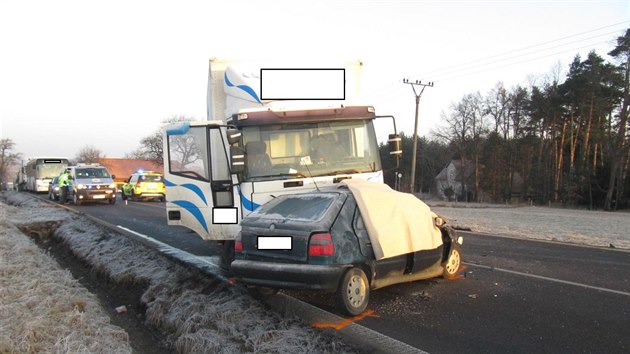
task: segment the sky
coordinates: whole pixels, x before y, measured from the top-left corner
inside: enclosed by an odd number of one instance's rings
[[[28,1],[0,0],[0,136],[16,142],[15,151],[27,158],[38,156],[59,156],[74,157],[80,148],[89,145],[101,150],[108,157],[123,157],[139,147],[139,141],[159,129],[162,121],[173,116],[186,116],[205,121],[208,60],[214,58],[261,62],[345,62],[359,59],[365,64],[362,79],[362,99],[376,108],[377,115],[395,115],[398,129],[411,134],[414,128],[415,96],[409,84],[402,83],[404,78],[435,83],[422,94],[419,112],[419,135],[428,137],[442,123],[441,114],[467,94],[477,92],[485,94],[501,81],[507,89],[519,85],[542,84],[546,78],[565,74],[576,53],[584,58],[592,49],[609,61],[608,53],[630,25],[630,4],[627,0],[541,1],[468,1],[374,0],[352,1],[177,1]],[[379,139],[383,140],[392,129],[390,125],[377,126]]]

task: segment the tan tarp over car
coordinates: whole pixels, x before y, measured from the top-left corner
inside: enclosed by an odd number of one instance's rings
[[[342,181],[350,189],[356,200],[368,233],[377,260],[396,256],[417,251],[434,249],[442,245],[442,240],[440,230],[434,226],[433,219],[436,215],[426,204],[410,194],[395,191],[385,184],[369,182],[358,179],[347,179]]]

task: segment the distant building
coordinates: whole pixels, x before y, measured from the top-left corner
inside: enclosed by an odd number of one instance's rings
[[[131,174],[132,174],[139,170],[148,171],[155,171],[163,174],[163,166],[153,161],[148,160],[116,158],[101,158],[98,162],[107,168],[110,173],[115,176],[114,182],[115,181],[119,188],[127,181]]]
[[[467,201],[466,194],[471,198],[474,192],[474,162],[465,159],[463,165],[461,160],[453,160],[435,177],[437,195],[444,200],[453,201]],[[517,202],[523,199],[524,180],[520,173],[515,171],[510,174],[505,176],[506,181],[502,185],[505,190],[495,195],[491,191],[477,190],[477,200],[481,202],[485,201],[504,202]],[[505,186],[511,187],[507,190]]]
[[[469,184],[467,184],[474,171],[474,166],[472,161],[466,159],[462,165],[462,160],[452,160],[435,178],[437,192],[439,197],[445,200],[465,200],[464,191],[464,185],[466,185],[466,193],[471,191]],[[462,175],[462,166],[463,165],[464,172]]]

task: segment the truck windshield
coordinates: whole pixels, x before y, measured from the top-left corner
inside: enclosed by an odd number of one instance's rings
[[[320,123],[249,126],[243,128],[243,140],[247,157],[247,164],[244,176],[246,181],[255,181],[303,177],[358,173],[379,171],[381,167],[377,144],[372,121],[354,120],[350,121],[324,122]]]
[[[67,168],[67,164],[61,163],[56,163],[52,164],[37,164],[37,174],[36,178],[52,178],[60,174]]]

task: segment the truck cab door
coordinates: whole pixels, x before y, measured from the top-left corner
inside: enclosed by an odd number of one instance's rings
[[[184,122],[178,126],[167,129],[164,138],[164,172],[166,191],[168,224],[185,226],[193,230],[204,239],[213,240],[230,240],[235,238],[238,231],[238,212],[234,204],[234,189],[228,162],[227,145],[225,134],[225,126],[209,122],[197,123]]]

